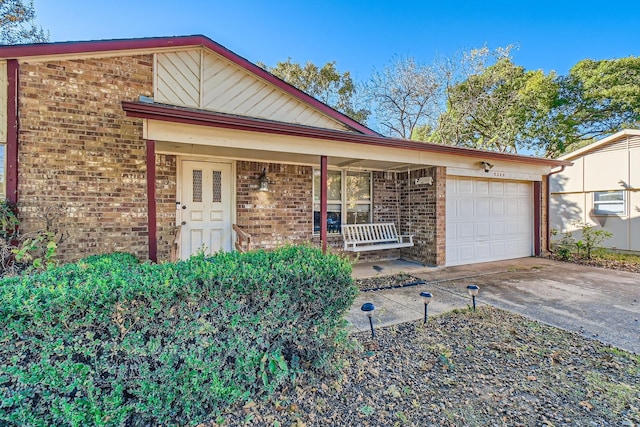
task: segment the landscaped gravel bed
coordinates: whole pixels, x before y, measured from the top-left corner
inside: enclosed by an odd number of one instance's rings
[[[354,335],[355,349],[347,353],[336,375],[310,381],[301,377],[297,385],[291,385],[274,401],[253,402],[217,419],[221,425],[284,426],[628,426],[640,424],[640,356],[632,355],[564,331],[491,307],[481,307],[478,311],[458,310],[430,318],[426,327],[419,321],[377,330],[375,340],[368,332]]]
[[[363,292],[403,287],[408,286],[413,286],[426,283],[425,281],[414,276],[404,273],[400,273],[393,275],[384,275],[358,279],[354,281],[359,290]]]

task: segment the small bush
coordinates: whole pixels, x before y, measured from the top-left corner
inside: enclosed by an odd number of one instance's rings
[[[31,276],[6,278],[0,282],[0,314],[4,322],[0,337],[0,420],[19,425],[143,425],[196,423],[212,418],[230,405],[273,393],[303,370],[321,369],[331,358],[337,346],[345,336],[343,315],[351,305],[357,291],[350,276],[351,267],[347,260],[309,247],[287,247],[271,252],[221,253],[213,257],[197,256],[183,262],[156,265],[138,262],[130,255],[118,254],[88,258]]]
[[[562,238],[553,243],[553,250],[556,258],[563,260],[568,260],[573,256],[580,258],[590,259],[595,251],[602,249],[601,243],[608,238],[612,237],[612,233],[602,229],[596,229],[593,225],[577,222],[572,224],[581,230],[581,239],[576,241],[571,232],[566,232],[562,234]],[[552,228],[551,235],[555,236],[559,234],[558,230]]]
[[[6,199],[0,202],[0,276],[9,276],[27,272],[40,271],[57,264],[57,247],[66,237],[66,233],[59,223],[64,208],[54,205],[45,207],[39,214],[44,222],[44,228],[38,229],[28,233],[21,231],[17,206]]]

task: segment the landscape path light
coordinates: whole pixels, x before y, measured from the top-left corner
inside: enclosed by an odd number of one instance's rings
[[[432,298],[432,294],[428,292],[421,292],[420,295],[424,304],[424,320],[423,324],[426,324],[428,319],[428,305]]]
[[[368,303],[362,304],[361,310],[366,314],[369,319],[369,320],[371,331],[372,338],[375,338],[375,335],[374,328],[372,320],[373,312],[375,311],[375,307],[373,303]]]
[[[473,309],[475,312],[476,308],[476,296],[478,295],[479,291],[479,287],[476,285],[468,285],[467,288],[469,294],[472,298],[473,302]]]

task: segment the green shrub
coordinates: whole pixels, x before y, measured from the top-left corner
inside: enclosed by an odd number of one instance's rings
[[[356,294],[347,260],[309,247],[287,247],[271,252],[221,253],[213,257],[197,256],[183,262],[155,265],[147,263],[141,264],[127,254],[92,257],[30,276],[8,278],[0,281],[0,315],[4,323],[0,336],[0,420],[18,425],[143,425],[196,423],[212,418],[230,405],[273,393],[303,370],[321,369],[330,360],[336,347],[345,337],[344,316]]]
[[[582,258],[591,259],[593,253],[598,250],[602,249],[601,243],[608,238],[612,237],[612,233],[602,229],[598,229],[592,225],[579,222],[575,222],[571,224],[581,230],[581,239],[576,241],[571,232],[564,232],[561,239],[554,241],[552,244],[555,257],[561,260],[569,260],[574,254],[578,258]],[[560,233],[557,229],[551,229],[551,235],[556,236]]]
[[[21,230],[17,206],[6,199],[0,202],[0,276],[9,276],[26,272],[41,271],[57,264],[57,247],[66,237],[66,233],[60,223],[60,218],[64,210],[61,206],[50,205],[38,212],[44,222],[44,228],[37,229],[31,232],[25,233]]]

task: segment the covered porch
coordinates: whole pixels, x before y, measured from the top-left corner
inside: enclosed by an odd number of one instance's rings
[[[242,130],[208,125],[201,122],[177,122],[158,115],[162,111],[171,110],[193,115],[194,111],[141,103],[132,103],[124,106],[129,115],[145,115],[144,136],[147,142],[148,190],[156,193],[149,196],[149,211],[156,220],[156,233],[151,233],[153,225],[150,220],[150,255],[155,251],[155,259],[165,260],[168,253],[175,258],[185,258],[199,246],[199,241],[189,242],[194,216],[187,214],[193,202],[191,176],[185,168],[192,162],[229,165],[229,182],[222,182],[221,194],[229,192],[230,207],[219,235],[223,235],[218,248],[214,243],[208,248],[212,251],[233,249],[239,237],[253,248],[271,248],[288,243],[312,243],[332,252],[343,251],[343,239],[340,231],[343,224],[384,222],[395,224],[399,234],[414,235],[414,246],[401,248],[361,252],[352,256],[360,260],[394,259],[401,258],[429,265],[444,265],[445,208],[443,195],[446,183],[446,167],[431,164],[423,153],[396,146],[374,146],[348,139],[362,135],[292,125],[273,133],[264,133],[265,121],[259,120],[263,133],[245,128],[256,119],[241,118]],[[239,120],[238,117],[200,112],[210,118]],[[158,236],[154,247],[152,236]],[[387,138],[375,137],[387,143]],[[176,199],[171,203],[172,192]]]

